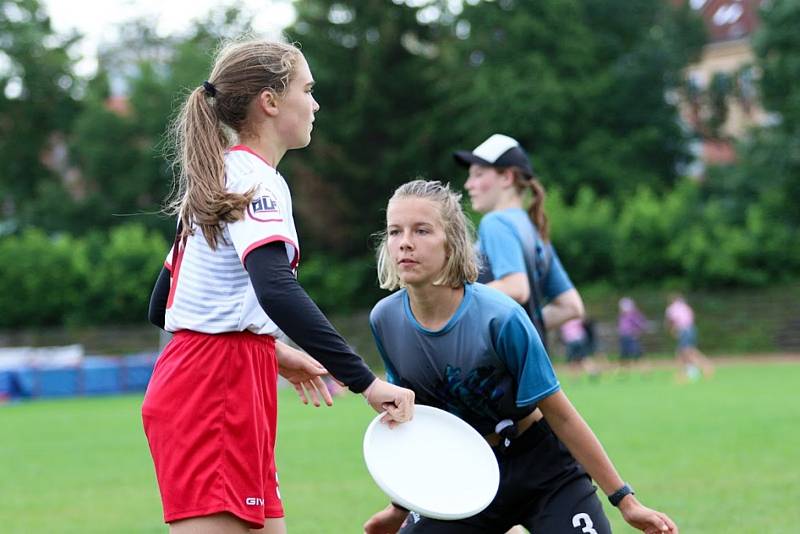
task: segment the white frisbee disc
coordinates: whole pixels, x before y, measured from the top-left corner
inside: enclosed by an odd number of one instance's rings
[[[396,503],[427,517],[444,520],[462,519],[477,514],[489,505],[494,498],[499,485],[499,469],[493,450],[478,432],[461,419],[445,411],[425,405],[416,405],[413,420],[391,428],[380,420],[383,414],[377,415],[367,428],[363,443],[364,457],[369,472],[379,487]]]

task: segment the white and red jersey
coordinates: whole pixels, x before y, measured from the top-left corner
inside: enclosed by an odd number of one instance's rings
[[[256,190],[242,220],[224,225],[215,250],[211,249],[201,231],[197,227],[180,248],[172,266],[173,251],[167,256],[166,265],[172,274],[164,328],[170,332],[189,330],[211,334],[244,330],[278,337],[282,333],[260,306],[244,265],[247,254],[259,246],[276,241],[284,242],[290,264],[295,271],[300,257],[299,244],[293,218],[291,195],[287,184],[278,172],[247,146],[235,146],[225,154],[226,190],[243,194]]]

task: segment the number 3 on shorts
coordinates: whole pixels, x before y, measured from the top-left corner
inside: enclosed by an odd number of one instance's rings
[[[593,527],[593,523],[590,516],[585,513],[580,513],[573,516],[572,521],[573,527],[583,527],[581,532],[588,534],[598,534],[596,530]]]

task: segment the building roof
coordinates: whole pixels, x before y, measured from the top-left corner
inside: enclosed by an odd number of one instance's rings
[[[700,13],[707,29],[710,43],[714,43],[745,38],[749,37],[759,26],[758,10],[768,0],[688,0],[690,7]]]
[[[123,95],[118,95],[116,96],[111,96],[106,99],[105,104],[106,109],[120,116],[127,116],[131,110],[130,103],[128,97]]]

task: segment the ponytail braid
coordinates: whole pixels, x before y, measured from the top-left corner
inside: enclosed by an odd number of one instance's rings
[[[528,211],[530,217],[539,232],[544,242],[549,242],[549,221],[544,208],[544,203],[546,196],[544,188],[536,178],[530,178],[527,183],[532,192],[532,201]]]
[[[515,187],[518,194],[522,195],[525,189],[530,189],[532,194],[531,204],[528,210],[529,217],[536,228],[540,236],[544,242],[549,242],[549,222],[545,211],[544,204],[546,193],[544,188],[540,182],[523,171],[518,166],[510,167],[513,173]]]

